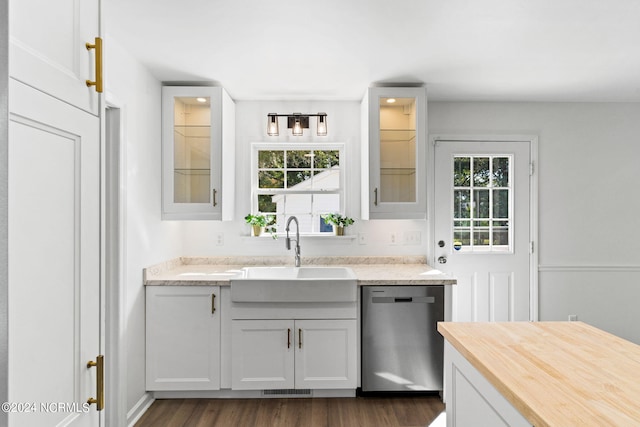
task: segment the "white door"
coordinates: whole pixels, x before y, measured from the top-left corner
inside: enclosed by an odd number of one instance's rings
[[[95,81],[95,51],[86,49],[86,43],[95,44],[95,37],[99,37],[99,0],[11,0],[9,5],[10,23],[10,43],[9,56],[10,76],[57,98],[98,116],[98,106],[99,94],[92,88],[87,88],[86,80]]]
[[[220,390],[220,332],[219,287],[201,286],[148,286],[146,290],[146,362],[146,380],[147,390]]]
[[[100,141],[98,118],[10,78],[9,169],[9,379],[9,402],[34,404],[23,412],[9,412],[9,426],[98,426],[100,421],[96,405],[86,406],[87,399],[96,397],[96,367],[88,368],[87,362],[96,358],[100,351]]]
[[[532,239],[530,231],[531,214],[530,209],[531,147],[532,141],[439,141],[435,142],[435,206],[434,235],[435,245],[433,266],[456,277],[459,283],[452,287],[452,321],[530,321],[530,250]]]
[[[294,388],[294,322],[290,320],[232,320],[232,390],[285,389]]]
[[[324,389],[356,388],[357,384],[356,365],[357,360],[356,351],[356,320],[295,320],[296,351],[295,366],[295,387],[303,389]]]

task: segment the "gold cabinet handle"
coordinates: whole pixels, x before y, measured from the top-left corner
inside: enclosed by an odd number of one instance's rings
[[[374,189],[374,206],[377,206],[378,204],[378,191],[377,187],[375,188]]]
[[[215,307],[215,294],[212,293],[211,298],[211,313],[214,314],[216,310]]]
[[[216,201],[217,190],[215,189],[213,189],[212,194],[212,202],[214,207],[217,206],[217,199]]]
[[[291,330],[289,327],[287,331],[288,332],[287,343],[287,348],[289,349],[291,345]]]
[[[92,361],[87,362],[87,368],[96,367],[97,369],[97,373],[96,392],[97,398],[89,398],[86,402],[90,405],[95,403],[97,411],[100,411],[104,409],[104,355],[98,355],[96,361]]]
[[[300,328],[299,327],[298,336],[299,334],[298,339],[299,349],[303,348],[302,347],[302,329]]]
[[[101,93],[103,92],[103,62],[102,58],[103,54],[102,43],[102,39],[96,36],[94,44],[90,44],[88,41],[85,45],[87,50],[95,49],[95,71],[96,77],[95,81],[86,80],[86,84],[88,87],[95,86],[96,92]]]

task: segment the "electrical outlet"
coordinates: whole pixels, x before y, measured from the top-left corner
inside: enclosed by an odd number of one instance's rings
[[[224,233],[220,232],[219,232],[215,234],[214,238],[216,246],[223,246],[224,244]]]
[[[397,245],[398,243],[398,237],[397,233],[393,232],[389,234],[389,243],[392,245]]]
[[[568,317],[568,321],[576,321],[578,320],[578,316],[574,314],[570,314]]]
[[[366,233],[358,233],[358,243],[361,245],[367,245],[368,243],[368,237]]]
[[[405,231],[404,234],[404,241],[406,245],[417,245],[421,244],[421,232],[418,230],[413,230],[411,231]]]

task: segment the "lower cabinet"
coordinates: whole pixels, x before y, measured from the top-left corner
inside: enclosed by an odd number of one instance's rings
[[[330,320],[232,320],[232,389],[237,390],[278,389],[355,389],[357,385],[357,356],[356,319],[332,319]]]
[[[213,390],[220,390],[220,339],[221,329],[219,295],[219,286],[146,286],[146,389],[152,391]]]

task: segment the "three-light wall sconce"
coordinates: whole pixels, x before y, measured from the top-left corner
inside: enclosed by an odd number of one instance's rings
[[[286,114],[268,113],[267,134],[270,136],[278,136],[279,132],[278,117],[287,117],[287,128],[292,130],[292,134],[295,136],[303,136],[303,129],[309,129],[309,117],[317,117],[317,122],[316,131],[318,136],[327,136],[327,113],[307,114],[298,113]]]

